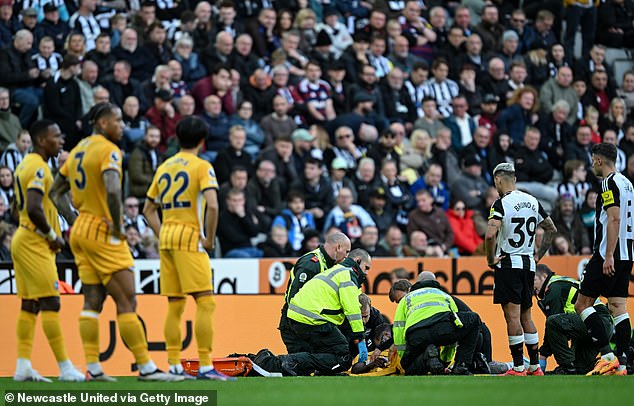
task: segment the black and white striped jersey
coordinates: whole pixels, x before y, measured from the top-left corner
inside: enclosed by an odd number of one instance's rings
[[[617,241],[614,256],[614,260],[626,260],[630,261],[634,260],[634,247],[633,212],[634,192],[632,184],[625,176],[617,172],[613,172],[603,179],[601,183],[601,192],[597,197],[595,227],[595,237],[594,252],[600,254],[603,259],[606,255],[607,239],[607,229],[608,219],[607,210],[611,207],[618,207],[620,212],[619,216],[620,222]]]
[[[501,226],[496,237],[496,257],[501,256],[505,257],[497,264],[497,269],[523,269],[535,272],[534,248],[536,228],[548,215],[535,197],[522,191],[514,190],[495,200],[490,210],[489,219],[496,219],[502,222]]]

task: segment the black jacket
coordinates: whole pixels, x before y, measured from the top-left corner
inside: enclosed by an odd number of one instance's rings
[[[29,76],[29,70],[36,67],[35,63],[31,58],[29,52],[21,53],[12,45],[10,47],[0,50],[0,84],[9,89],[13,89],[33,86],[37,85],[37,79],[34,79]]]
[[[254,175],[254,168],[249,155],[243,151],[237,151],[230,146],[229,147],[222,149],[218,154],[214,162],[214,167],[218,184],[222,184],[229,180],[232,169],[237,166],[241,166],[245,168],[250,178]]]
[[[518,182],[530,182],[534,181],[546,184],[553,178],[553,168],[548,161],[546,154],[538,149],[533,152],[524,146],[520,146],[515,153],[515,161],[516,177]]]
[[[233,249],[252,247],[250,239],[258,234],[258,227],[254,222],[252,218],[252,214],[247,211],[245,217],[240,217],[236,214],[227,210],[220,212],[219,218],[222,222],[222,226],[218,228],[218,236],[221,247],[222,255]]]

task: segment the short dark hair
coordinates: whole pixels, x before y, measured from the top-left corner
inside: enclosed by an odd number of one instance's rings
[[[188,116],[179,121],[176,127],[176,135],[182,148],[190,149],[198,146],[201,140],[205,139],[209,131],[208,126],[204,120],[196,116]]]
[[[539,274],[543,275],[548,276],[553,274],[553,272],[547,265],[543,264],[537,264],[536,267],[536,275]]]
[[[411,284],[408,280],[403,279],[395,282],[390,289],[389,294],[389,298],[391,302],[395,302],[396,301],[395,296],[395,292],[397,291],[401,291],[406,293],[407,294],[410,290],[412,285]]]
[[[305,197],[303,193],[301,191],[295,190],[291,190],[287,195],[287,202],[291,202],[296,199],[300,199],[303,201],[305,201]]]
[[[598,155],[604,158],[609,161],[613,164],[616,162],[617,156],[617,149],[615,145],[607,143],[601,143],[593,146],[591,150],[593,155]]]
[[[109,102],[105,102],[103,103],[99,103],[95,105],[89,110],[88,115],[89,119],[89,123],[94,126],[98,120],[104,117],[112,115],[114,110],[120,108],[116,105]]]
[[[32,141],[33,145],[35,145],[40,137],[44,137],[48,134],[48,129],[50,126],[57,125],[54,121],[47,119],[43,119],[37,121],[31,126],[29,131]]]

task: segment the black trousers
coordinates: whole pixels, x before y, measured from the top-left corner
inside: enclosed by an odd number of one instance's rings
[[[297,336],[292,332],[289,322],[289,320],[286,315],[286,307],[283,308],[281,316],[280,321],[278,328],[280,332],[281,338],[285,345],[287,350],[287,354],[302,352],[303,345],[302,342],[297,340]]]
[[[544,343],[540,350],[540,354],[546,357],[552,354],[559,365],[573,366],[580,373],[592,370],[598,351],[587,331],[587,328],[579,316],[574,313],[564,313],[550,316],[547,318],[544,336]],[[606,329],[608,336],[611,336],[613,328],[609,312],[606,308],[605,311],[598,311]],[[569,347],[569,341],[573,344]]]
[[[307,376],[316,371],[324,375],[330,375],[345,371],[351,367],[352,361],[348,346],[348,341],[335,325],[331,323],[315,326],[300,323],[287,318],[288,325],[285,334],[288,341],[287,346],[295,350],[287,355],[279,356],[283,370],[292,375]]]
[[[443,319],[431,325],[417,327],[418,324],[409,328],[406,333],[406,349],[401,360],[401,364],[407,375],[419,375],[428,373],[423,354],[428,345],[433,344],[437,346],[458,344],[455,361],[471,364],[478,343],[481,321],[479,316],[473,312],[457,312],[463,326],[459,328],[453,321],[450,313]]]

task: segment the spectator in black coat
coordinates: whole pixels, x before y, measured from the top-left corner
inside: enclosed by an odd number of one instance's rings
[[[411,131],[413,127],[412,123],[418,118],[416,108],[407,90],[403,85],[404,78],[404,74],[402,70],[398,68],[394,68],[389,72],[381,85],[381,93],[383,97],[383,103],[385,110],[385,116],[391,123],[396,122],[403,123],[407,131]]]
[[[292,184],[291,189],[296,190],[304,194],[306,210],[313,214],[318,229],[323,228],[325,217],[334,206],[335,200],[333,196],[330,181],[323,176],[323,170],[322,161],[315,159],[311,157],[306,160],[303,175]]]
[[[548,160],[546,153],[538,149],[541,135],[538,129],[529,126],[526,131],[524,137],[524,145],[517,147],[515,154],[515,167],[518,189],[526,191],[537,198],[545,207],[547,211],[555,207],[555,202],[558,197],[557,190],[547,184],[552,180],[554,171]]]
[[[222,227],[219,227],[217,232],[223,257],[230,258],[258,258],[262,257],[262,251],[252,246],[251,239],[258,234],[258,221],[256,216],[247,210],[245,200],[245,196],[244,191],[233,189],[228,194],[226,200],[226,208],[220,212],[219,218],[222,219]]]
[[[66,22],[60,20],[59,12],[57,6],[51,2],[50,2],[43,5],[44,18],[36,27],[35,31],[38,38],[46,36],[53,38],[56,52],[61,52],[64,47],[64,41],[70,32],[70,28]]]
[[[271,226],[273,218],[283,209],[283,203],[280,180],[276,177],[275,166],[272,161],[262,160],[257,165],[255,176],[250,179],[247,185],[247,191],[249,198],[255,205],[256,210],[254,214],[259,218],[259,230],[262,232],[267,232]]]
[[[141,84],[138,80],[130,77],[131,73],[131,67],[129,63],[123,59],[115,63],[113,75],[113,79],[103,83],[104,87],[109,91],[110,97],[110,101],[119,106],[123,106],[125,99],[130,96],[135,96],[139,101],[140,114],[143,115],[149,107],[149,103],[143,92]]]
[[[597,42],[612,48],[634,48],[634,26],[631,21],[634,21],[634,3],[630,0],[608,0],[601,3],[598,9],[597,27],[601,27],[597,31]]]
[[[543,116],[537,124],[542,135],[539,148],[545,152],[548,156],[549,163],[556,169],[562,171],[565,160],[565,149],[573,138],[573,128],[567,121],[570,110],[569,104],[564,100],[559,100],[553,105],[552,110],[549,114]]]
[[[111,52],[111,39],[108,33],[103,32],[96,38],[96,47],[87,53],[85,57],[86,60],[90,60],[96,63],[98,67],[99,81],[102,82],[112,79],[114,69],[114,65],[117,59]]]
[[[44,116],[56,122],[64,134],[71,138],[77,137],[79,129],[76,123],[82,118],[82,104],[79,85],[74,77],[81,72],[79,59],[72,55],[67,55],[62,62],[60,72],[49,79],[44,90]]]
[[[229,175],[234,167],[240,166],[246,169],[250,177],[254,174],[254,167],[250,157],[244,150],[244,146],[246,142],[246,133],[243,127],[238,125],[234,125],[229,130],[229,146],[220,151],[214,162],[214,167],[218,183],[221,184],[229,180]]]
[[[296,256],[288,240],[288,230],[282,226],[272,226],[269,236],[266,241],[258,245],[258,248],[262,250],[264,258],[279,258],[292,257]]]
[[[118,61],[123,60],[127,61],[131,68],[131,74],[132,78],[141,82],[150,79],[156,66],[154,57],[146,48],[138,46],[138,39],[137,32],[133,29],[129,28],[122,31],[120,44],[112,50],[112,54],[116,57]]]

